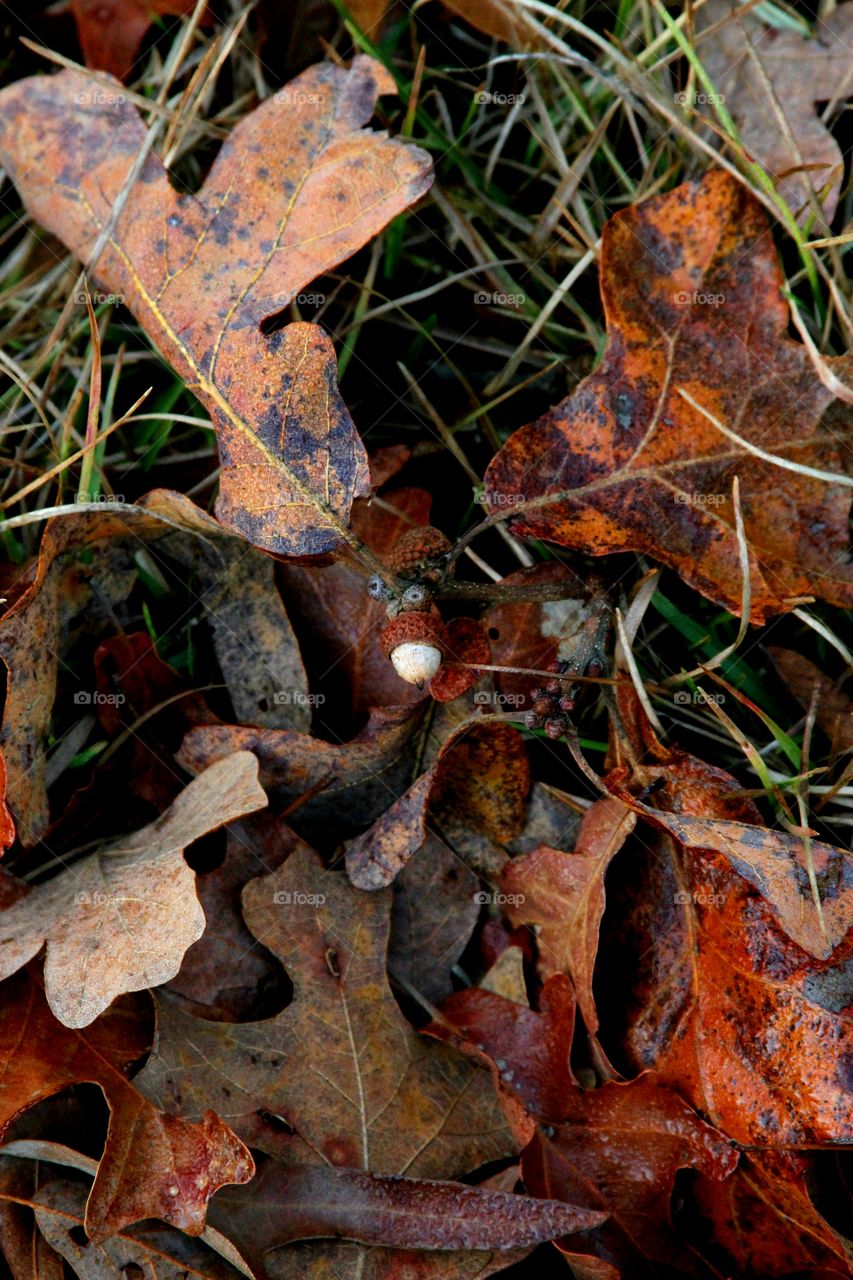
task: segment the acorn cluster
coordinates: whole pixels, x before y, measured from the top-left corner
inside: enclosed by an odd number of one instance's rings
[[[574,709],[578,690],[576,678],[579,673],[572,663],[564,660],[558,660],[548,665],[548,669],[555,677],[533,690],[531,695],[532,705],[525,718],[526,726],[531,729],[544,729],[547,736],[555,740],[566,734],[570,727],[570,715]],[[587,665],[585,674],[594,678],[600,675],[603,670],[601,661],[595,660]]]

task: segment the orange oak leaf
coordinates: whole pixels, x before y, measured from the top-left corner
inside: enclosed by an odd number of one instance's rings
[[[35,979],[22,973],[5,982],[0,1007],[0,1069],[4,1085],[0,1099],[0,1134],[25,1109],[79,1082],[95,1083],[103,1092],[111,1112],[106,1144],[86,1206],[86,1232],[93,1241],[105,1240],[126,1225],[147,1218],[159,1218],[194,1236],[203,1230],[207,1202],[220,1185],[249,1181],[255,1170],[250,1152],[213,1111],[207,1110],[197,1123],[161,1113],[125,1078],[122,1070],[148,1047],[130,1001],[124,999],[85,1030],[67,1029],[55,1020]]]
[[[853,1140],[853,1096],[847,1064],[853,1061],[853,1030],[849,991],[851,936],[827,958],[815,958],[784,931],[773,897],[774,883],[760,886],[762,869],[772,865],[773,845],[761,863],[750,867],[751,856],[741,843],[742,860],[721,849],[726,837],[715,843],[709,834],[717,824],[723,833],[737,827],[739,840],[759,816],[751,801],[737,800],[739,786],[730,778],[730,798],[741,805],[746,823],[713,818],[724,811],[719,775],[702,796],[699,761],[677,756],[658,768],[641,768],[637,783],[657,780],[654,812],[643,812],[630,851],[630,883],[609,889],[611,908],[603,923],[597,978],[602,992],[616,978],[625,990],[620,1011],[609,1008],[602,1043],[613,1060],[619,1055],[635,1070],[650,1068],[735,1141],[755,1149],[819,1146]],[[756,848],[775,834],[753,824]],[[839,863],[830,868],[830,882],[839,872]]]
[[[824,387],[804,346],[787,336],[787,309],[781,293],[782,278],[763,210],[738,182],[721,171],[619,212],[604,228],[601,256],[601,286],[609,337],[602,363],[569,398],[509,438],[489,467],[484,486],[494,512],[514,504],[513,532],[599,555],[625,550],[645,551],[674,568],[696,589],[738,614],[742,588],[732,484],[737,476],[749,555],[753,623],[792,608],[800,598],[816,596],[848,608],[853,602],[853,567],[849,555],[850,488],[831,479],[852,472],[851,410]],[[853,382],[853,358],[846,356],[827,361],[837,377]],[[774,457],[821,474],[781,469]]]
[[[223,467],[217,516],[262,548],[284,554],[320,553],[351,537],[347,523],[353,497],[370,492],[366,453],[338,391],[333,346],[319,326],[298,323],[268,334],[262,330],[315,277],[349,256],[427,189],[432,178],[426,153],[360,127],[370,118],[377,94],[394,91],[390,74],[368,57],[357,57],[349,70],[331,63],[312,67],[247,116],[231,132],[198,195],[178,195],[154,153],[145,154],[146,125],[122,92],[112,94],[74,70],[20,81],[0,93],[0,162],[16,183],[30,213],[86,262],[103,239],[95,270],[100,281],[122,300],[213,417]]]

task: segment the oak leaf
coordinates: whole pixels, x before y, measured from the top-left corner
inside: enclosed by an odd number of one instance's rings
[[[265,806],[267,799],[257,780],[257,761],[249,752],[238,753],[212,766],[188,785],[165,813],[145,828],[105,846],[39,886],[0,913],[0,981],[19,970],[47,943],[44,972],[47,1000],[54,1014],[67,1028],[89,1026],[117,995],[159,985],[176,975],[186,949],[202,935],[206,921],[195,891],[195,876],[182,855],[187,845],[223,824]]]
[[[834,217],[844,173],[844,161],[840,147],[816,110],[818,102],[839,104],[853,93],[853,77],[848,50],[853,39],[853,4],[841,3],[830,12],[819,17],[811,36],[764,23],[750,5],[733,5],[730,0],[712,0],[697,13],[696,46],[705,70],[728,108],[749,158],[758,162],[776,181],[777,188],[796,216],[806,218],[821,204],[827,228]]]
[[[853,567],[849,555],[850,486],[798,471],[784,470],[725,435],[708,415],[765,455],[846,478],[852,470],[850,411],[823,385],[804,346],[788,337],[781,274],[762,208],[738,182],[723,172],[716,171],[618,213],[604,228],[601,255],[601,286],[609,336],[603,360],[570,397],[510,438],[490,464],[484,485],[495,512],[517,503],[512,530],[596,555],[626,550],[644,551],[678,570],[687,582],[734,613],[741,611],[742,583],[732,485],[737,476],[749,555],[752,622],[791,609],[801,598],[816,596],[847,608],[853,603]],[[853,359],[848,355],[826,361],[839,379],[851,382]]]
[[[604,919],[597,977],[603,991],[616,976],[624,993],[619,1012],[609,1007],[602,1040],[610,1058],[636,1070],[651,1069],[732,1139],[753,1149],[772,1150],[849,1142],[853,1136],[853,1090],[844,1064],[853,1058],[853,1032],[849,990],[851,936],[829,956],[818,960],[785,932],[746,855],[741,868],[705,834],[718,824],[723,831],[750,825],[713,818],[723,810],[711,786],[703,796],[696,783],[700,762],[682,758],[641,773],[638,786],[656,774],[655,813],[641,813],[641,838],[631,842],[630,883],[610,891],[613,908]],[[740,799],[744,817],[752,816],[757,848],[775,834],[762,830],[752,802]],[[703,834],[696,843],[680,843],[679,830],[688,838],[700,822]],[[730,795],[736,800],[739,788],[730,778]]]
[[[4,1085],[0,1101],[0,1137],[20,1112],[74,1084],[86,1082],[100,1086],[110,1108],[110,1127],[85,1210],[85,1230],[92,1241],[103,1241],[130,1223],[155,1216],[193,1235],[203,1231],[207,1201],[224,1183],[249,1181],[255,1171],[250,1153],[218,1116],[208,1109],[196,1124],[158,1111],[125,1077],[122,1070],[148,1048],[144,1028],[127,998],[84,1030],[65,1029],[51,1014],[42,992],[32,976],[18,975],[6,981],[0,1006],[0,1064]]]
[[[366,453],[338,391],[333,347],[320,327],[299,322],[265,336],[262,326],[288,305],[311,280],[352,254],[430,186],[430,162],[425,153],[360,127],[369,119],[377,95],[394,90],[392,77],[373,60],[359,55],[348,70],[332,63],[312,67],[240,121],[220,151],[205,184],[196,195],[178,196],[155,154],[147,154],[137,180],[124,192],[146,141],[146,125],[122,92],[111,94],[74,70],[20,81],[0,93],[0,162],[18,186],[29,212],[86,262],[109,229],[96,269],[98,279],[124,302],[180,376],[210,411],[218,435],[222,473],[217,516],[262,548],[284,554],[322,553],[345,539],[352,499],[370,490]]]

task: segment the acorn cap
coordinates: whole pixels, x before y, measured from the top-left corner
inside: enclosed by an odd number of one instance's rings
[[[425,525],[409,528],[401,537],[388,558],[388,566],[397,575],[403,577],[417,577],[421,568],[434,559],[450,550],[452,544],[445,534],[434,526]]]
[[[440,616],[436,613],[410,611],[399,614],[388,622],[381,632],[380,638],[383,652],[386,657],[390,657],[394,649],[404,643],[417,643],[430,645],[438,649],[443,658],[447,648],[447,639]]]

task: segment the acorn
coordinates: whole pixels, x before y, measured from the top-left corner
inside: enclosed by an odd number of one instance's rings
[[[435,676],[442,662],[447,646],[447,641],[440,615],[436,612],[402,612],[388,622],[381,633],[381,644],[385,656],[390,658],[396,672],[400,678],[421,688]]]
[[[451,550],[452,543],[442,531],[430,525],[411,527],[403,534],[388,558],[388,566],[398,577],[416,579],[425,575],[431,581],[442,575],[434,568],[430,569],[431,563]],[[452,571],[452,566],[448,566],[448,571]]]

